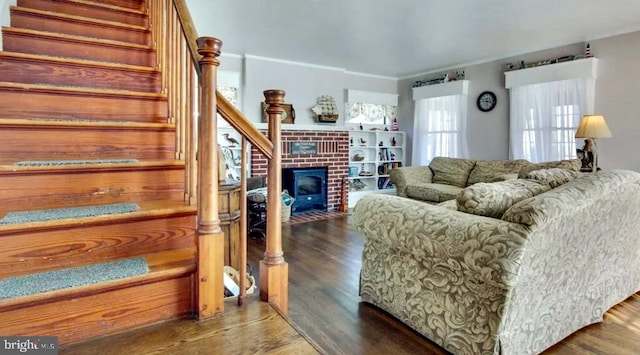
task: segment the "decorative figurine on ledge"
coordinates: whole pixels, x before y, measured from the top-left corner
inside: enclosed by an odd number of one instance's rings
[[[397,142],[395,137],[391,137],[391,146],[396,146]]]

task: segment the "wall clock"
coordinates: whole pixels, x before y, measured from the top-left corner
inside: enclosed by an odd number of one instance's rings
[[[497,99],[495,94],[493,92],[489,91],[483,91],[478,97],[477,101],[477,105],[478,109],[484,112],[492,111],[491,110],[495,107],[497,103]]]

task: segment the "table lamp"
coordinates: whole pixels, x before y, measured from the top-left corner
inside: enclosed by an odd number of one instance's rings
[[[582,118],[574,138],[585,138],[589,140],[593,157],[592,168],[592,172],[596,172],[598,167],[597,152],[597,144],[596,142],[597,138],[607,138],[612,137],[612,135],[603,116],[601,115],[584,115]],[[585,151],[585,155],[589,153]]]

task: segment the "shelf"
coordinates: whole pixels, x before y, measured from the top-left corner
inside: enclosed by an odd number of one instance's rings
[[[363,169],[372,172],[372,176],[348,176],[350,184],[360,181],[368,186],[359,190],[349,189],[349,207],[353,207],[362,196],[372,193],[376,193],[395,194],[395,187],[390,185],[389,172],[391,169],[403,166],[406,152],[406,136],[405,132],[399,131],[391,131],[377,130],[373,131],[359,130],[349,131],[351,145],[349,153],[349,167],[358,173]],[[357,155],[364,156],[364,160],[357,161],[352,158]],[[358,144],[361,140],[367,143],[363,145]]]

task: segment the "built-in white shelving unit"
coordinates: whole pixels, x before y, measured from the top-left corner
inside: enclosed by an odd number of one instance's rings
[[[351,209],[362,196],[372,193],[384,193],[395,194],[395,189],[389,179],[389,170],[405,165],[406,149],[406,133],[401,131],[368,130],[355,130],[350,132],[349,169],[349,205]]]

